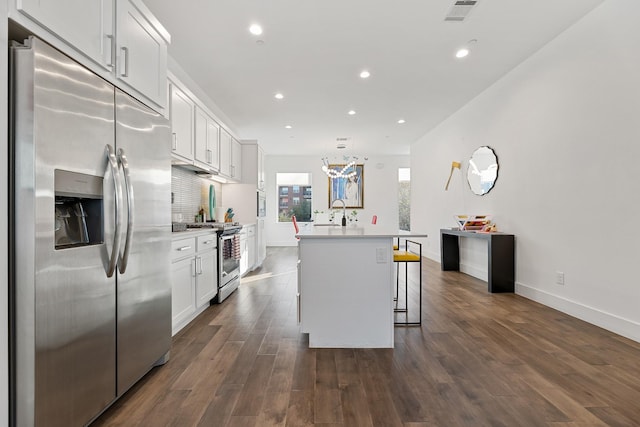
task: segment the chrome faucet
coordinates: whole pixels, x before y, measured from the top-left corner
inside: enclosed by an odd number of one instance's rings
[[[346,204],[344,200],[342,199],[336,199],[332,202],[331,206],[332,208],[336,201],[340,201],[342,203],[343,207],[343,215],[341,223],[342,226],[346,226]]]

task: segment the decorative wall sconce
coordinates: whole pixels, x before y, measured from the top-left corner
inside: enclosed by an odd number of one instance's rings
[[[452,175],[454,171],[454,169],[459,169],[459,171],[461,167],[461,163],[459,162],[453,161],[451,165],[450,175],[449,176],[445,187],[445,191],[448,191],[448,189]]]

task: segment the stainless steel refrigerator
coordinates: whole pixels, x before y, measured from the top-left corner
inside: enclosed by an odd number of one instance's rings
[[[171,337],[170,231],[170,132],[167,120],[39,39],[31,38],[22,45],[11,48],[11,118],[12,194],[11,324],[12,419],[18,426],[81,426],[90,422],[157,364],[167,361]]]

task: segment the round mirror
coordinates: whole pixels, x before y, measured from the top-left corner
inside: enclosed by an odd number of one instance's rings
[[[467,173],[467,180],[472,191],[477,195],[483,195],[489,192],[493,187],[497,178],[498,172],[498,160],[492,148],[484,146],[475,150],[469,162]]]

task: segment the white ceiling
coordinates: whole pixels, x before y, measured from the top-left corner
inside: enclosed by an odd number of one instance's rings
[[[258,139],[267,154],[335,155],[337,138],[348,137],[346,152],[363,155],[408,154],[411,144],[603,1],[597,0],[480,0],[464,22],[445,22],[444,18],[455,0],[143,0],[173,37],[169,53],[232,122],[228,125],[243,139]],[[454,57],[455,51],[472,39],[477,39],[469,56],[462,61]],[[252,36],[247,29],[255,21],[265,28],[261,36]],[[372,74],[368,80],[359,79],[359,72],[366,67]],[[274,99],[276,91],[285,94],[283,101]],[[353,117],[346,114],[351,108],[357,112]],[[396,122],[401,117],[407,121],[401,125]]]

